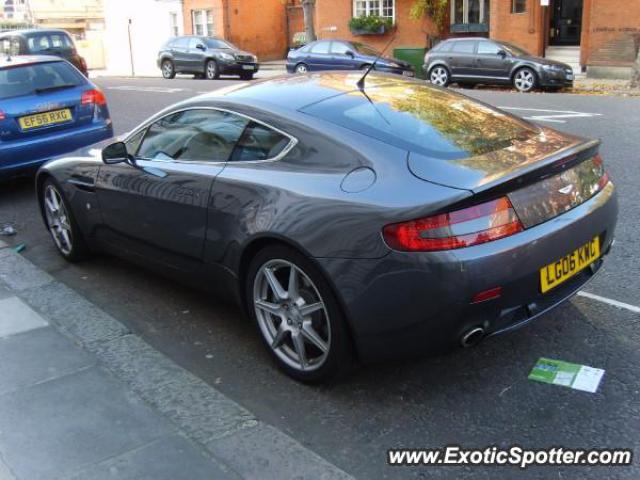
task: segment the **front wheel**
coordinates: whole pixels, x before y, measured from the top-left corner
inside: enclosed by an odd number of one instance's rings
[[[44,213],[47,228],[51,235],[58,252],[67,260],[73,262],[82,260],[89,256],[89,251],[71,210],[61,190],[57,184],[53,179],[49,178],[44,183],[41,195],[41,206]]]
[[[246,280],[246,294],[248,310],[256,322],[266,347],[281,369],[295,380],[311,383],[326,380],[347,369],[351,364],[351,350],[348,330],[336,297],[328,283],[310,260],[293,249],[283,246],[273,246],[260,251],[251,262]]]
[[[176,75],[175,67],[172,61],[170,60],[164,60],[161,65],[162,74],[165,79],[173,79]]]
[[[438,86],[445,87],[450,83],[450,77],[449,72],[446,67],[442,66],[435,66],[430,70],[429,77],[431,83]]]
[[[219,78],[219,71],[217,63],[215,60],[208,60],[205,66],[205,75],[208,80],[213,80]]]
[[[513,84],[516,89],[521,92],[530,92],[536,87],[537,79],[535,72],[529,68],[522,68],[515,73],[513,80]]]
[[[304,74],[308,72],[309,70],[308,66],[306,64],[302,63],[299,64],[295,66],[295,73],[302,74]]]

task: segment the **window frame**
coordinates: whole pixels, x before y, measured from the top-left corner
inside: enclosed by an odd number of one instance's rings
[[[178,13],[176,12],[169,12],[169,19],[171,35],[175,38],[179,37],[180,35],[180,28],[178,18]]]
[[[358,2],[365,2],[364,16],[376,15],[382,18],[391,19],[395,25],[396,19],[396,6],[397,0],[387,0],[392,2],[392,16],[383,15],[384,9],[384,0],[352,0],[352,17],[356,18],[362,16],[357,14],[358,10]],[[376,13],[374,8],[371,8],[370,3],[376,1],[378,2],[377,13]]]
[[[191,20],[192,34],[196,36],[215,36],[215,24],[213,15],[213,11],[210,9],[191,9]],[[204,29],[202,33],[198,33],[196,30],[196,15],[200,16],[204,15],[204,21],[203,25]],[[211,15],[211,24],[208,23],[209,15]],[[211,31],[209,31],[209,25],[211,25]]]
[[[453,25],[463,24],[467,25],[470,24],[469,19],[469,0],[451,0],[450,5],[450,24]],[[485,0],[479,0],[479,22],[472,22],[472,24],[484,24],[488,23],[489,12],[485,11]],[[455,22],[455,8],[457,2],[463,2],[463,17],[462,22]]]
[[[144,131],[142,138],[139,143],[135,153],[128,152],[138,160],[137,154],[143,142],[148,129],[154,124],[168,117],[177,113],[193,110],[210,110],[233,114],[250,120],[238,139],[242,138],[247,127],[252,121],[262,125],[286,137],[290,140],[286,147],[274,157],[268,159],[231,161],[228,159],[224,161],[181,160],[164,160],[140,158],[141,161],[150,162],[169,163],[193,165],[222,165],[255,163],[274,162],[278,161],[285,157],[299,142],[297,138],[286,132],[254,117],[226,108],[206,106],[193,106],[170,111],[161,116],[154,115],[146,120],[139,126],[127,134],[122,143],[127,144],[138,134]]]
[[[511,14],[515,14],[519,15],[526,14],[527,12],[527,0],[523,0],[524,2],[522,6],[523,7],[522,11],[517,11],[516,9],[516,5],[518,1],[519,0],[511,0]]]

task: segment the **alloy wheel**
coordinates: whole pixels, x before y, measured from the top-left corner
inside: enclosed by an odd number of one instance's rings
[[[435,67],[431,72],[430,77],[430,81],[434,84],[440,86],[446,86],[448,82],[448,74],[447,70],[443,67]]]
[[[217,64],[213,61],[209,61],[206,66],[206,74],[207,78],[211,80],[217,78],[217,74],[218,70]]]
[[[52,185],[48,185],[45,191],[44,200],[45,214],[49,230],[58,249],[65,255],[71,255],[73,248],[73,240],[70,219],[61,196],[57,189]]]
[[[260,267],[254,280],[253,303],[259,327],[267,343],[280,360],[289,366],[301,372],[307,372],[320,368],[328,357],[331,346],[331,326],[326,306],[317,288],[307,274],[292,262],[281,259],[272,259]]]
[[[514,79],[514,83],[516,87],[519,91],[526,92],[532,90],[535,84],[535,78],[534,74],[531,70],[527,69],[522,69],[517,72]]]
[[[172,78],[173,74],[173,66],[171,62],[169,61],[165,61],[162,65],[162,70],[164,78],[168,78],[166,79]]]
[[[298,64],[300,65],[297,65],[295,70],[297,74],[298,73],[303,74],[308,72],[308,69],[307,65],[303,64]]]

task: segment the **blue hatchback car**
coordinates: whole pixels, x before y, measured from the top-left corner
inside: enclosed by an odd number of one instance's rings
[[[309,71],[336,70],[360,70],[368,68],[376,59],[381,54],[373,48],[363,43],[350,41],[332,39],[334,40],[319,40],[308,44],[303,47],[289,51],[286,67],[289,73],[305,73]],[[375,66],[375,70],[383,72],[393,73],[411,77],[415,75],[414,67],[406,62],[398,59],[387,57],[380,57]]]
[[[23,173],[31,172],[47,160],[89,145],[113,136],[113,128],[104,94],[70,63],[57,57],[47,56],[17,56],[0,58],[0,179],[4,179]]]

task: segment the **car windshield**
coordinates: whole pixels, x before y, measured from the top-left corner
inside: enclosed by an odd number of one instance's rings
[[[42,93],[59,89],[70,88],[84,84],[84,77],[66,62],[52,62],[50,63],[40,63],[0,69],[0,100],[27,95]]]
[[[74,50],[74,46],[69,36],[64,33],[60,33],[42,32],[44,33],[32,34],[27,39],[28,47],[30,53],[43,53],[55,51],[70,51]]]
[[[380,80],[370,76],[367,81],[366,95],[356,89],[347,94],[335,96],[304,108],[303,112],[403,149],[441,160],[457,160],[508,147],[516,140],[526,140],[534,131],[529,125],[468,98],[446,91],[401,81],[377,85]]]
[[[352,44],[358,53],[359,53],[363,55],[372,56],[376,57],[380,55],[380,52],[379,52],[373,48],[365,44],[355,42]]]
[[[224,40],[218,39],[207,39],[206,44],[208,48],[219,49],[237,49],[234,45]]]
[[[501,43],[501,45],[507,52],[513,56],[519,57],[522,56],[530,56],[530,53],[523,49],[515,45],[508,43]]]

